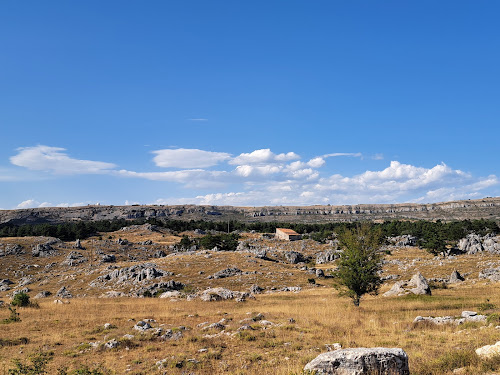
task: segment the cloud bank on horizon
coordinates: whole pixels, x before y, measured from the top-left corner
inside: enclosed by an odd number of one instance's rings
[[[18,153],[10,157],[11,165],[38,173],[55,184],[61,179],[85,175],[94,175],[98,178],[151,181],[168,184],[169,195],[143,199],[142,204],[177,204],[190,203],[197,204],[251,206],[376,203],[433,202],[459,199],[480,198],[487,194],[489,188],[498,187],[500,181],[496,175],[478,176],[453,168],[442,162],[430,168],[402,163],[393,159],[382,170],[369,170],[349,176],[332,172],[326,168],[330,158],[356,158],[362,163],[364,156],[359,152],[335,152],[304,159],[296,152],[276,153],[267,148],[233,155],[228,152],[220,152],[183,148],[154,150],[152,161],[157,171],[121,169],[117,164],[104,161],[84,160],[72,157],[65,148],[40,145],[16,149]],[[52,197],[29,198],[19,204],[13,202],[13,208],[84,205],[95,202],[80,196],[73,196],[74,203],[54,202]],[[6,170],[1,170],[0,180],[6,181],[11,177]],[[109,204],[123,204],[104,198],[100,203]],[[383,160],[382,154],[375,154],[370,159]],[[173,197],[172,191],[176,191],[177,196]]]

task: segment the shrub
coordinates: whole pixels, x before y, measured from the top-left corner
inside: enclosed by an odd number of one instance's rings
[[[478,310],[482,312],[487,310],[491,310],[496,308],[496,305],[492,303],[491,304],[489,299],[486,299],[486,301],[478,305]]]
[[[494,314],[490,314],[487,318],[487,324],[500,324],[500,314],[498,313],[492,313]]]
[[[17,322],[21,321],[19,314],[15,308],[9,306],[10,314],[9,318],[3,319],[2,322],[4,324],[12,323],[13,322]]]
[[[15,368],[9,369],[8,374],[11,375],[34,375],[47,374],[46,369],[47,363],[51,360],[53,356],[53,352],[39,352],[30,356],[31,364],[24,364],[18,359],[13,360]]]
[[[23,292],[16,293],[12,300],[11,303],[12,306],[23,307],[29,306],[30,304],[30,298],[28,294]]]

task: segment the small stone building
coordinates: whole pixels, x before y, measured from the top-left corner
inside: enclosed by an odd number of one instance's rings
[[[290,241],[299,240],[301,239],[301,235],[294,231],[294,230],[282,228],[276,228],[276,238]]]

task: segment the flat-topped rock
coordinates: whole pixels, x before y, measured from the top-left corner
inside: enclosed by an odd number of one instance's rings
[[[407,354],[400,348],[356,348],[336,350],[321,354],[311,361],[304,367],[304,371],[310,371],[314,372],[318,375],[362,375],[366,374],[391,375],[409,375],[408,358]]]

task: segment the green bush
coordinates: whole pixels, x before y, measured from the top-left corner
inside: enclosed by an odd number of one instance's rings
[[[498,313],[492,313],[494,314],[490,314],[487,318],[487,324],[496,324],[496,325],[500,324],[500,314]]]
[[[13,361],[15,368],[9,369],[8,374],[11,375],[34,375],[47,374],[46,368],[47,364],[53,357],[53,352],[39,352],[30,356],[31,364],[24,364],[18,359],[14,359]]]
[[[478,310],[482,312],[487,310],[491,310],[496,308],[496,305],[492,303],[491,304],[489,299],[486,299],[486,301],[478,305]]]
[[[12,306],[23,307],[29,306],[30,304],[30,298],[28,294],[23,292],[22,292],[15,294],[15,295],[12,300],[11,303]]]
[[[17,322],[21,321],[19,314],[16,309],[10,306],[9,305],[10,314],[9,318],[3,319],[1,322],[4,324],[12,323],[13,322]]]

